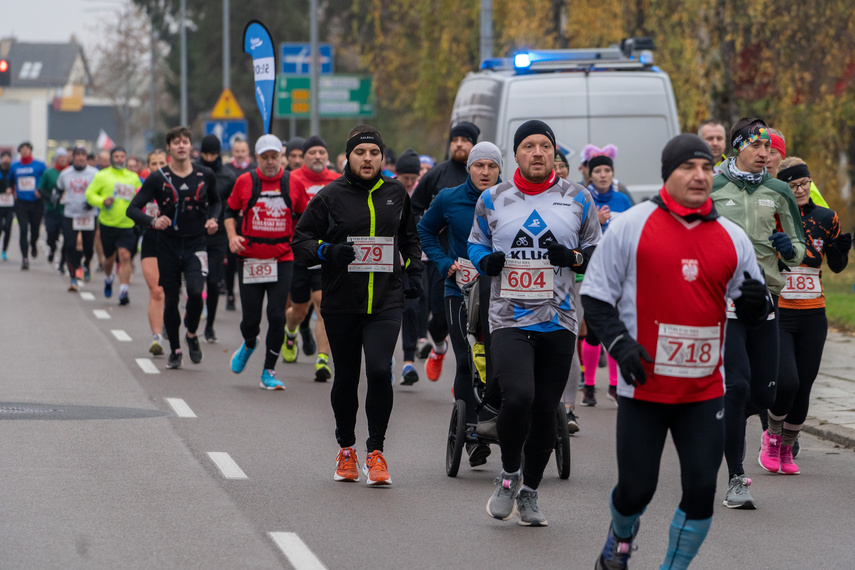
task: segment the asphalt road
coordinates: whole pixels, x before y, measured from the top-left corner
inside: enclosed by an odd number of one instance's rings
[[[456,479],[444,474],[445,436],[452,405],[450,361],[438,383],[422,380],[412,387],[397,387],[385,453],[394,485],[386,489],[332,481],[336,448],[328,385],[312,382],[314,360],[301,354],[298,363],[277,365],[287,390],[273,393],[258,388],[262,364],[260,351],[240,376],[229,371],[229,358],[240,342],[238,313],[221,310],[216,323],[219,345],[203,344],[204,362],[194,366],[186,356],[183,370],[165,370],[165,356],[152,359],[156,373],[146,373],[136,360],[148,358],[147,289],[139,271],[134,276],[128,308],[102,297],[100,273],[85,289],[94,299],[65,291],[66,283],[41,256],[23,273],[14,259],[0,265],[0,420],[0,480],[4,481],[0,502],[0,568],[352,568],[591,569],[605,538],[608,522],[607,496],[616,479],[614,447],[615,406],[603,398],[599,407],[578,409],[582,431],[572,439],[572,475],[560,481],[553,461],[540,488],[540,505],[550,523],[547,528],[527,528],[489,518],[484,509],[500,465],[496,447],[485,468],[471,469],[465,463]],[[717,504],[711,531],[692,567],[700,569],[745,568],[757,569],[853,568],[852,523],[855,510],[855,452],[803,435],[799,477],[765,475],[754,458],[746,462],[758,511],[731,511]],[[668,526],[680,496],[679,471],[672,445],[666,447],[657,495],[643,517],[631,568],[658,568],[667,546]],[[760,442],[760,424],[751,420],[749,457]],[[228,454],[233,472],[215,463],[210,453]],[[357,432],[360,457],[367,432],[362,415]],[[176,399],[182,400],[195,417],[179,417]],[[719,472],[719,504],[726,487],[726,471]],[[96,318],[95,310],[106,311],[107,319]]]

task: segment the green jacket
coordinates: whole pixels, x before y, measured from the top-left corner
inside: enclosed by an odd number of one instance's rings
[[[743,228],[753,244],[758,262],[765,273],[767,285],[771,293],[779,295],[784,283],[778,267],[778,254],[769,239],[777,230],[778,221],[783,231],[789,236],[795,252],[791,259],[781,259],[788,266],[799,266],[805,254],[806,245],[800,212],[792,192],[787,184],[766,173],[759,185],[749,185],[731,178],[729,170],[725,169],[714,177],[711,197],[718,213]]]
[[[38,189],[45,205],[45,211],[50,212],[55,211],[62,215],[64,214],[64,205],[57,203],[53,200],[53,195],[56,191],[57,181],[61,171],[54,167],[47,170],[41,178]]]
[[[100,209],[99,222],[104,225],[115,228],[134,228],[135,222],[126,216],[126,210],[141,184],[139,176],[135,173],[124,168],[118,169],[111,166],[99,171],[85,191],[85,196],[89,204]],[[103,202],[108,198],[115,199],[109,208]]]

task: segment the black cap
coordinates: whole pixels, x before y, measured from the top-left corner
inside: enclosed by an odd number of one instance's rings
[[[480,129],[473,123],[467,121],[463,121],[458,123],[451,128],[449,136],[449,141],[456,137],[466,137],[473,145],[477,143],[477,140],[480,134]]]
[[[397,158],[396,167],[397,174],[417,174],[420,172],[421,166],[419,155],[412,149],[407,149]]]
[[[597,155],[593,157],[587,162],[587,166],[591,172],[598,166],[605,165],[609,166],[614,171],[614,164],[612,158],[606,155],[602,154],[603,155]]]
[[[302,150],[305,156],[307,151],[313,147],[320,146],[328,150],[328,148],[324,140],[320,136],[314,135],[306,139],[302,146]],[[291,144],[289,140],[288,146],[289,152],[291,149]]]
[[[661,170],[663,181],[666,181],[674,170],[683,163],[693,159],[702,159],[707,161],[712,165],[716,164],[709,146],[705,141],[695,134],[685,133],[677,136],[670,140],[663,149],[661,158],[662,166]]]
[[[291,152],[295,150],[302,150],[303,146],[306,141],[300,137],[296,137],[286,142],[286,148],[285,152],[287,157]]]
[[[200,152],[207,154],[215,154],[219,155],[221,150],[221,144],[219,139],[216,135],[210,134],[204,137],[201,142]]]
[[[521,125],[517,130],[514,136],[513,152],[515,154],[520,143],[529,136],[537,134],[541,134],[547,136],[553,145],[556,146],[555,136],[551,128],[545,122],[538,120],[529,120]]]

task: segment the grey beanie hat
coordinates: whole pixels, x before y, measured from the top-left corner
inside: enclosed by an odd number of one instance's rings
[[[470,151],[467,163],[467,171],[473,163],[479,160],[486,159],[491,160],[499,166],[499,171],[503,172],[503,158],[500,149],[494,144],[490,142],[484,141],[473,146]]]

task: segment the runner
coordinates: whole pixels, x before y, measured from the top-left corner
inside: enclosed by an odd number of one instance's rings
[[[311,329],[307,326],[303,338],[304,352],[307,347],[307,340],[311,339],[312,348],[317,347],[318,354],[315,366],[315,382],[325,382],[333,376],[329,364],[330,349],[320,308],[322,300],[321,273],[320,267],[308,268],[300,263],[294,263],[293,280],[290,285],[291,306],[285,311],[284,341],[281,348],[284,362],[295,362],[297,358],[297,334],[301,324],[309,314],[310,309],[314,304],[317,314],[316,335],[317,341],[311,338]],[[300,155],[303,162],[301,166],[291,172],[290,181],[291,194],[299,197],[299,203],[308,203],[320,189],[341,177],[327,168],[329,157],[326,143],[319,136],[312,136],[304,142]],[[302,212],[305,206],[301,206],[297,213]]]
[[[0,231],[3,235],[2,246],[2,252],[0,252],[0,259],[7,262],[8,258],[7,251],[11,236],[11,231],[14,214],[15,195],[14,194],[14,184],[11,178],[11,173],[12,155],[10,151],[6,150],[0,152]]]
[[[698,130],[698,136],[704,140],[709,146],[713,155],[716,167],[727,159],[725,154],[726,148],[726,131],[724,126],[721,122],[714,119],[707,119],[702,122]],[[713,169],[717,172],[719,169]]]
[[[34,259],[38,256],[37,242],[44,209],[43,201],[37,190],[42,176],[46,170],[46,166],[43,162],[33,159],[32,152],[33,148],[30,142],[23,142],[18,146],[19,161],[12,163],[10,180],[14,184],[16,192],[15,205],[15,212],[19,227],[19,243],[22,256],[21,270],[29,270],[28,245],[30,253]]]
[[[72,165],[61,172],[55,185],[64,205],[63,234],[63,241],[69,274],[69,284],[68,291],[79,291],[78,273],[81,267],[81,258],[85,259],[87,268],[92,259],[97,211],[87,201],[85,193],[98,171],[95,167],[88,166],[86,158],[87,152],[84,147],[76,147],[72,153]],[[78,250],[78,238],[81,242],[82,251]]]
[[[722,163],[720,173],[715,175],[711,197],[719,214],[743,228],[753,245],[775,307],[774,315],[750,333],[745,323],[731,315],[727,324],[725,354],[725,457],[728,465],[729,483],[724,503],[728,508],[753,509],[757,506],[748,490],[751,480],[745,477],[743,463],[745,445],[746,405],[750,401],[757,410],[768,409],[774,404],[778,372],[779,344],[777,309],[778,296],[784,283],[779,268],[779,259],[787,266],[794,267],[800,264],[805,253],[805,242],[798,209],[791,190],[781,181],[770,177],[766,169],[771,142],[766,124],[759,118],[742,118],[731,129],[731,145],[738,154]]]
[[[574,307],[571,302],[576,273],[583,273],[589,257],[600,238],[601,232],[589,191],[579,185],[560,179],[554,172],[555,137],[550,127],[542,121],[534,120],[521,124],[514,136],[514,153],[518,168],[511,179],[484,192],[478,200],[468,248],[469,258],[480,273],[493,277],[490,298],[489,319],[493,368],[503,396],[497,424],[502,457],[502,471],[496,480],[497,486],[487,505],[488,515],[506,521],[517,511],[520,525],[545,526],[547,522],[537,503],[537,491],[556,439],[556,413],[569,375],[578,325]],[[521,470],[521,457],[524,450],[525,464]]]
[[[825,256],[829,269],[839,274],[848,264],[848,253],[852,246],[852,235],[841,233],[837,214],[832,210],[815,205],[810,196],[812,181],[807,164],[799,157],[790,157],[781,162],[778,179],[788,184],[800,209],[806,240],[807,250],[802,264],[785,273],[785,282],[779,302],[780,359],[779,363],[778,388],[774,404],[768,411],[768,430],[763,433],[759,462],[762,468],[772,473],[795,474],[801,472],[793,460],[793,447],[807,415],[812,385],[818,373],[828,328],[820,267]]]
[[[767,165],[767,170],[771,176],[776,177],[783,160],[787,158],[786,145],[786,140],[782,132],[776,129],[770,128],[771,148]],[[820,206],[824,208],[830,208],[824,199],[813,181],[811,181],[810,194],[810,199],[816,206]]]
[[[255,170],[239,177],[228,200],[225,223],[231,251],[240,257],[239,287],[242,309],[241,333],[244,341],[231,359],[231,370],[241,374],[257,345],[264,301],[266,294],[268,328],[266,340],[266,349],[260,387],[269,390],[285,390],[284,382],[276,378],[275,367],[284,336],[285,310],[294,264],[290,241],[293,234],[295,211],[303,211],[307,202],[305,196],[289,184],[289,173],[281,167],[282,143],[275,135],[267,134],[259,138],[254,147],[259,166]],[[236,230],[238,219],[243,227],[240,236]]]
[[[46,171],[39,182],[38,190],[45,204],[44,222],[46,231],[46,240],[49,250],[48,261],[53,264],[56,253],[58,241],[63,229],[64,207],[59,201],[60,197],[57,191],[57,181],[62,171],[68,167],[69,160],[67,150],[60,146],[56,151],[54,157],[54,166]],[[60,258],[57,268],[61,276],[65,271],[65,248],[60,250]]]
[[[286,145],[284,156],[286,163],[285,170],[289,172],[299,169],[303,165],[304,159],[304,147],[306,140],[301,137],[295,137],[287,142]]]
[[[502,152],[492,143],[484,141],[477,144],[471,149],[467,162],[469,173],[467,180],[460,186],[441,190],[418,224],[418,229],[425,253],[441,274],[446,276],[445,285],[445,310],[456,361],[456,371],[453,387],[455,398],[465,402],[466,422],[473,431],[479,419],[477,401],[473,390],[470,351],[467,328],[468,320],[460,287],[477,278],[477,270],[469,259],[468,241],[472,228],[476,203],[483,192],[497,184],[503,165]],[[486,444],[467,444],[470,466],[474,467],[486,463],[491,448]],[[444,232],[447,238],[448,250],[442,248],[439,237]],[[489,296],[480,300],[487,305]]]
[[[229,241],[223,221],[223,207],[218,221],[218,228],[216,233],[207,236],[208,272],[206,280],[206,306],[207,310],[206,325],[204,335],[207,343],[217,343],[218,341],[214,328],[217,313],[221,282],[224,280],[224,263],[229,246]],[[200,149],[200,164],[212,170],[216,180],[216,190],[224,207],[236,180],[233,169],[225,168],[220,155],[221,147],[219,138],[214,135],[208,135],[203,138]]]
[[[242,139],[237,139],[232,145],[232,157],[229,162],[223,166],[231,172],[235,180],[244,173],[255,169],[256,165],[252,160],[250,154],[250,148],[248,142]],[[237,267],[237,256],[229,250],[227,253],[227,263],[225,273],[226,305],[226,310],[231,311],[236,311],[234,291],[234,284]],[[227,193],[220,191],[223,195],[230,195],[232,189],[230,188]]]
[[[463,121],[451,128],[449,135],[449,159],[437,165],[421,178],[413,194],[412,208],[417,223],[441,189],[459,186],[464,183],[469,175],[466,166],[471,148],[475,145],[481,130],[472,123]],[[430,381],[437,381],[441,375],[443,360],[448,347],[447,338],[448,330],[443,303],[445,275],[440,273],[433,262],[427,261],[425,265],[426,283],[426,292],[429,301],[431,317],[427,327],[434,345],[425,366],[426,375]],[[447,248],[446,238],[442,238],[442,247]]]
[[[149,292],[148,319],[152,336],[152,341],[148,350],[155,357],[163,354],[164,292],[159,283],[159,273],[157,255],[158,232],[149,226],[143,229],[140,250],[140,262],[142,270]],[[167,153],[161,149],[155,149],[147,157],[147,177],[167,165]],[[159,214],[159,209],[156,202],[152,201],[145,205],[144,212],[153,218],[157,218]]]
[[[421,251],[408,195],[400,182],[380,176],[384,147],[379,131],[363,123],[349,132],[346,149],[348,167],[344,175],[320,190],[309,204],[298,223],[293,244],[299,261],[309,267],[322,263],[322,309],[335,366],[331,400],[336,422],[336,438],[340,447],[334,479],[340,481],[358,481],[358,459],[354,449],[359,377],[363,350],[368,387],[365,406],[368,423],[367,457],[363,469],[369,485],[389,485],[391,481],[383,453],[384,441],[393,402],[391,363],[401,325],[403,298],[417,298],[421,293]],[[404,260],[409,285],[407,289],[402,286],[400,255]]]
[[[655,493],[663,449],[669,430],[679,456],[683,496],[670,525],[668,550],[660,570],[688,568],[711,526],[717,473],[721,462],[724,436],[723,407],[722,349],[727,295],[734,300],[741,321],[754,325],[764,321],[770,304],[751,243],[738,225],[718,216],[710,196],[713,184],[714,156],[705,142],[693,134],[682,134],[669,141],[662,153],[663,187],[653,199],[630,210],[612,224],[593,256],[581,290],[588,326],[601,338],[620,365],[621,376],[617,424],[618,481],[610,496],[611,522],[606,542],[594,568],[604,570],[626,569],[641,515]]]
[[[99,208],[99,216],[100,240],[104,255],[103,267],[105,275],[104,295],[108,298],[112,297],[113,269],[118,256],[119,267],[118,272],[120,285],[119,305],[123,306],[129,303],[128,289],[132,270],[131,261],[131,251],[136,250],[137,238],[133,230],[134,221],[126,215],[127,208],[141,184],[139,176],[125,168],[126,152],[123,147],[117,146],[110,151],[111,166],[98,172],[85,192],[86,199],[93,206]]]
[[[203,309],[202,292],[207,272],[206,236],[216,233],[221,205],[213,172],[207,168],[190,162],[191,132],[187,127],[178,126],[167,131],[166,146],[171,159],[169,165],[153,172],[146,180],[128,208],[128,215],[136,222],[157,230],[157,255],[160,284],[163,288],[165,297],[164,320],[171,351],[167,361],[167,369],[181,368],[183,356],[180,346],[179,329],[181,322],[179,303],[182,275],[186,284],[187,298],[184,323],[187,330],[186,339],[190,360],[195,364],[199,364],[204,356],[196,333]],[[157,202],[159,213],[155,218],[142,211],[150,201]]]

